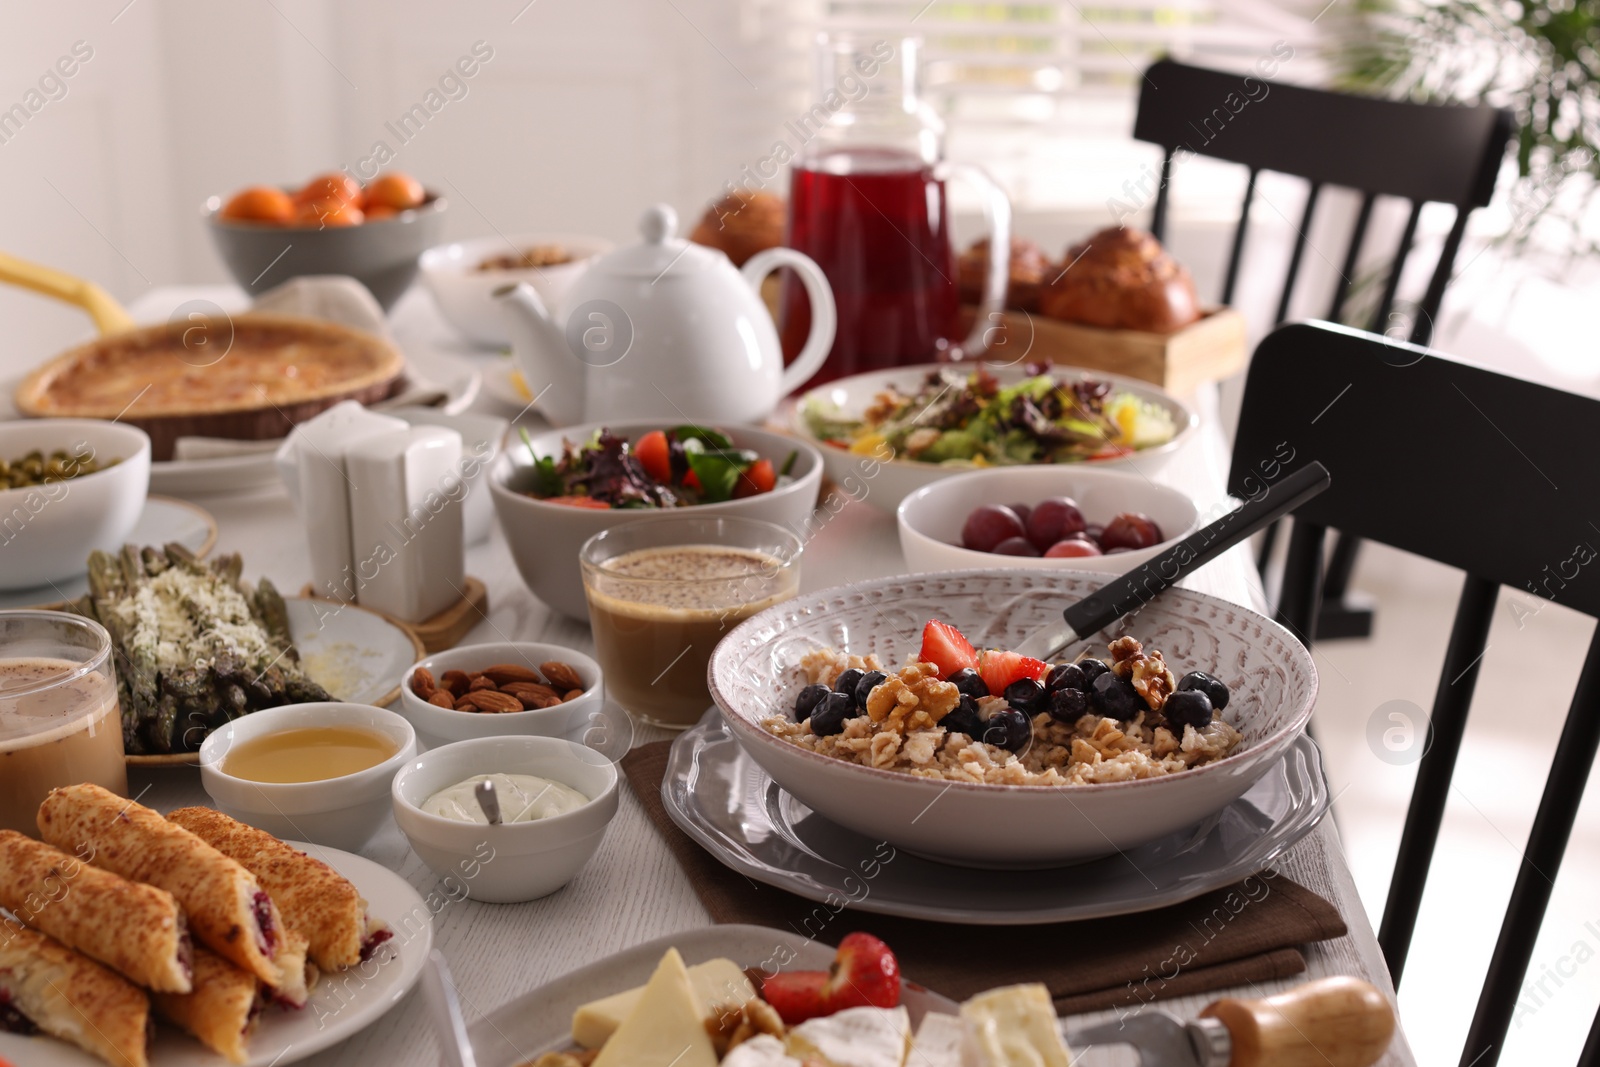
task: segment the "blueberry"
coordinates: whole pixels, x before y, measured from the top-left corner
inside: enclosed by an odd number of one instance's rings
[[[940,720],[940,724],[948,731],[962,733],[975,738],[981,737],[984,727],[975,701],[971,696],[963,695],[954,709],[949,712]]]
[[[1226,709],[1230,696],[1229,689],[1223,682],[1205,672],[1191,671],[1183,676],[1179,681],[1177,687],[1178,691],[1196,691],[1204,693],[1210,702],[1211,707],[1217,710]]]
[[[1032,740],[1032,724],[1029,717],[1016,708],[1004,708],[994,713],[984,725],[982,740],[1015,753],[1025,749]]]
[[[1046,689],[1041,683],[1033,679],[1022,678],[1008,685],[1004,691],[1004,698],[1009,705],[1030,717],[1044,710],[1046,705]]]
[[[1051,693],[1049,699],[1049,711],[1053,718],[1068,725],[1076,723],[1082,716],[1090,711],[1090,698],[1088,693],[1080,689],[1061,689]]]
[[[946,680],[957,687],[959,692],[976,700],[991,695],[989,688],[978,671],[972,668],[964,668],[951,674]]]
[[[795,720],[799,722],[804,721],[809,717],[819,704],[831,691],[828,686],[820,684],[811,684],[803,688],[797,696],[794,706]]]
[[[1099,659],[1091,658],[1080,659],[1076,664],[1085,676],[1086,682],[1089,686],[1099,677],[1109,671],[1109,666]]]
[[[853,667],[842,672],[835,680],[834,691],[853,695],[858,684],[863,677],[865,672]]]
[[[844,721],[856,715],[854,700],[850,694],[838,692],[830,692],[812,713],[809,719],[811,732],[817,736],[826,736],[839,733],[843,729]]]
[[[1095,678],[1091,694],[1091,704],[1094,710],[1103,716],[1123,721],[1131,721],[1148,707],[1130,683],[1107,671]]]
[[[1172,730],[1181,734],[1185,725],[1191,725],[1198,729],[1202,728],[1212,721],[1213,706],[1205,693],[1198,689],[1177,691],[1169,696],[1163,706],[1163,712]]]
[[[1053,693],[1062,689],[1071,690],[1087,691],[1090,679],[1081,665],[1074,663],[1065,663],[1054,666],[1047,677],[1046,688]]]
[[[862,675],[855,687],[853,693],[855,705],[861,709],[865,709],[868,695],[879,685],[888,679],[884,671],[873,670]]]

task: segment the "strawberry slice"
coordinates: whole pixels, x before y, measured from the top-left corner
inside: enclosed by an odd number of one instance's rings
[[[849,1008],[871,1006],[891,1009],[900,1003],[901,981],[898,961],[886,943],[869,934],[854,931],[842,939],[829,970],[781,972],[764,980],[760,994],[778,1013],[786,1025],[793,1026],[812,1018],[830,1015]]]
[[[1050,668],[1049,664],[1037,659],[1027,657],[1013,651],[987,650],[978,656],[977,669],[991,693],[997,696],[1003,694],[1005,688],[1014,682],[1023,679],[1042,680]]]
[[[942,678],[947,678],[958,670],[978,667],[978,655],[975,649],[960,631],[949,624],[936,619],[926,622],[919,657],[921,661],[933,663],[938,667]]]

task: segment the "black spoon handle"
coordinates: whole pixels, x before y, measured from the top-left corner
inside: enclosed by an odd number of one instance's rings
[[[1327,489],[1332,479],[1329,470],[1319,462],[1313,461],[1271,485],[1263,495],[1246,503],[1190,535],[1179,543],[1064,610],[1063,615],[1068,626],[1079,636],[1091,635],[1138,608],[1188,574]]]

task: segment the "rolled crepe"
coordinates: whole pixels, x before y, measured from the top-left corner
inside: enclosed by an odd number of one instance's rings
[[[366,904],[356,887],[327,864],[289,846],[272,835],[208,808],[192,807],[174,810],[167,819],[191,832],[250,871],[276,903],[286,924],[309,938],[311,959],[322,971],[336,971],[356,965],[389,934],[386,926],[369,918]]]
[[[304,1007],[308,1000],[315,969],[306,961],[309,944],[304,935],[290,927],[286,931],[277,961],[281,978],[272,990],[272,998],[285,1007],[297,1010]]]
[[[116,1067],[148,1067],[147,1050],[151,1029],[149,1002],[145,992],[106,967],[51,938],[6,918],[0,921],[0,1001],[43,1032],[74,1045]]]
[[[75,857],[14,831],[0,829],[0,905],[24,923],[118,971],[134,983],[159,992],[187,993],[191,988],[191,946],[184,914],[171,893],[83,863]]]
[[[281,980],[275,960],[283,939],[284,925],[270,897],[244,867],[152,810],[89,783],[53,789],[39,809],[38,825],[44,841],[80,856],[99,867],[170,892],[186,912],[190,928],[201,944],[271,986]]]
[[[204,949],[195,952],[193,992],[186,994],[154,994],[151,999],[157,1012],[189,1033],[208,1048],[237,1064],[248,1060],[247,1039],[255,1027],[264,1004],[261,983],[252,975]]]

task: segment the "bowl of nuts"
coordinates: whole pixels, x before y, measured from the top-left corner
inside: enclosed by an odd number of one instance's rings
[[[420,747],[431,749],[462,740],[507,735],[540,735],[581,741],[589,725],[601,713],[604,700],[602,671],[592,658],[570,649],[543,643],[507,642],[474,645],[448,650],[423,659],[409,669],[402,682],[400,701],[393,707],[413,725]]]

